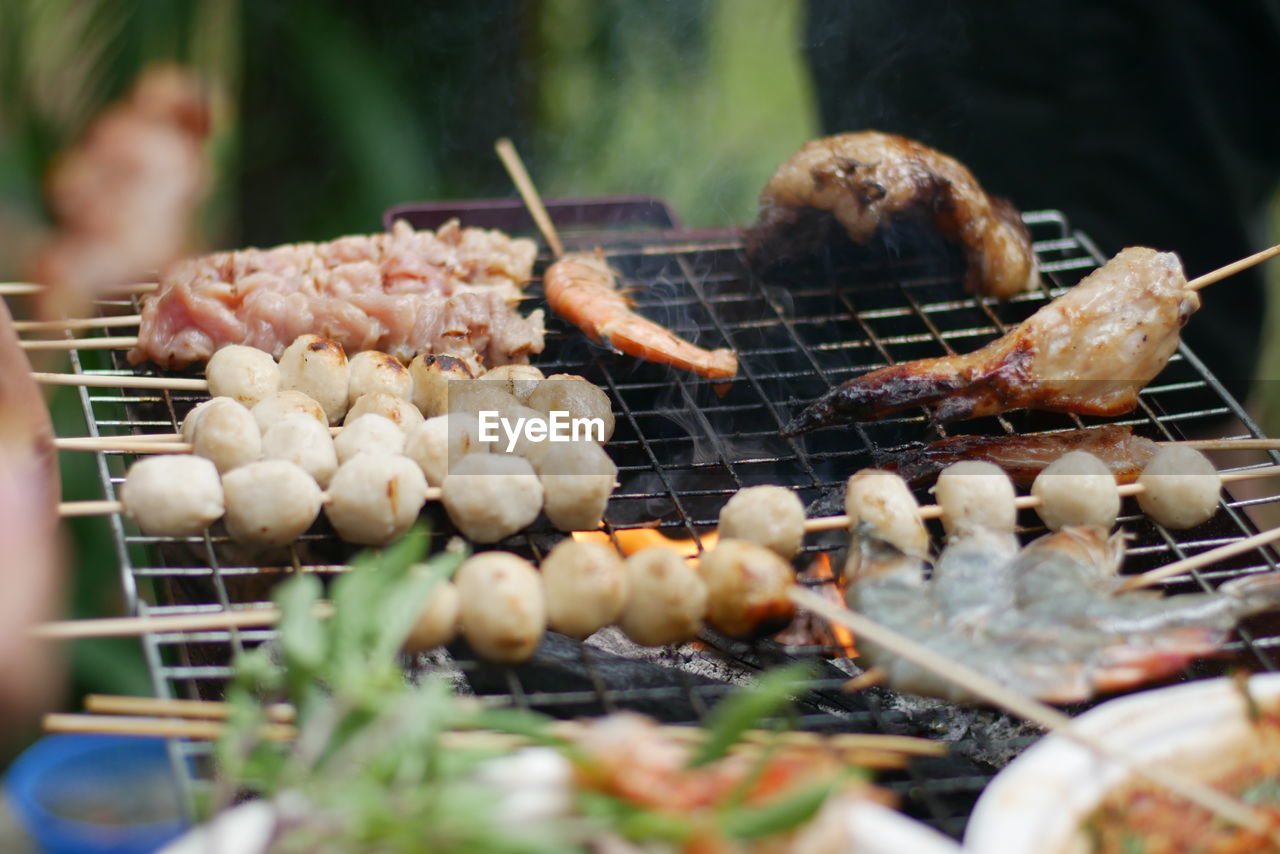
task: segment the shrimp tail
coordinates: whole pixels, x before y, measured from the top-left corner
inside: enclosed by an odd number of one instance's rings
[[[946,398],[945,412],[941,408],[934,419],[942,421],[966,417],[977,403],[977,398],[965,394],[966,387],[973,381],[953,364],[954,360],[932,359],[885,367],[851,379],[825,393],[793,418],[782,430],[782,436],[793,436],[818,428],[853,422],[872,421],[913,406],[927,404]]]

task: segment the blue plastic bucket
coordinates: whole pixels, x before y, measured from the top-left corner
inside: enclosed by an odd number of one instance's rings
[[[164,740],[144,737],[69,734],[48,736],[34,743],[10,767],[5,778],[5,790],[15,817],[46,854],[150,854],[181,834],[188,826],[182,816],[180,787],[174,779]]]

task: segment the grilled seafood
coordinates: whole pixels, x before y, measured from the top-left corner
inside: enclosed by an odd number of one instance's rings
[[[544,274],[545,296],[553,311],[578,327],[591,339],[616,350],[645,360],[667,364],[713,379],[729,379],[737,374],[737,357],[734,351],[724,348],[709,351],[696,346],[634,311],[629,300],[617,289],[617,276],[599,254],[571,253],[556,261]]]
[[[1156,441],[1134,434],[1130,426],[1109,424],[1045,434],[1018,434],[994,436],[952,436],[923,446],[888,452],[878,451],[875,461],[880,468],[897,473],[913,486],[931,481],[947,466],[963,460],[986,460],[998,465],[1019,486],[1030,487],[1040,471],[1067,452],[1078,450],[1086,451],[1104,462],[1120,484],[1135,481],[1160,447]]]
[[[1163,597],[1148,591],[1119,592],[1123,579],[1118,573],[1124,554],[1123,534],[1109,535],[1100,528],[1070,527],[1041,538],[1014,554],[993,524],[951,535],[935,566],[932,580],[925,581],[926,558],[899,549],[900,535],[871,519],[858,517],[854,523],[846,598],[850,607],[943,654],[962,661],[1013,688],[1048,702],[1083,702],[1099,692],[1119,690],[1173,674],[1195,658],[1215,653],[1238,621],[1249,615],[1280,607],[1280,574],[1266,574],[1235,580],[1213,592]],[[883,669],[892,688],[958,701],[974,701],[963,690],[872,643],[858,639],[865,662]],[[911,496],[904,482],[881,480],[885,502]],[[963,581],[970,588],[967,596],[946,595]],[[984,592],[986,604],[971,595],[974,589]]]
[[[783,435],[793,435],[821,427],[856,421],[872,421],[916,405],[938,404],[933,417],[939,422],[992,415],[1018,408],[1108,416],[1126,413],[1136,406],[1139,391],[1162,370],[1178,345],[1180,330],[1201,304],[1197,293],[1188,287],[1178,256],[1141,247],[1126,248],[1063,295],[1045,305],[1016,328],[972,353],[890,365],[844,382],[808,406],[785,427]]]
[[[759,218],[748,235],[748,251],[753,262],[766,263],[806,255],[832,238],[841,227],[854,243],[867,243],[880,228],[911,219],[925,219],[947,239],[961,243],[968,261],[964,287],[969,291],[1005,299],[1038,284],[1038,271],[1028,232],[1015,208],[1005,200],[987,196],[969,170],[954,159],[913,140],[872,130],[810,141],[778,168],[761,193]]]

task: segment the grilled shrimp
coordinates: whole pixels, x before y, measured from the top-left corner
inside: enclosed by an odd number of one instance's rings
[[[1197,657],[1216,653],[1239,619],[1280,606],[1280,574],[1272,573],[1235,580],[1212,592],[1165,597],[1151,592],[1120,592],[1125,537],[1099,528],[1069,527],[1041,538],[1017,552],[1011,529],[991,510],[992,500],[971,502],[983,524],[955,524],[927,582],[927,558],[898,549],[889,519],[859,516],[852,532],[845,598],[851,608],[1014,689],[1052,703],[1083,702],[1098,693],[1128,688],[1176,673]],[[885,671],[889,687],[955,701],[976,700],[949,682],[860,637],[863,661]],[[901,509],[906,483],[877,471],[883,501]],[[865,492],[869,480],[853,478]],[[863,494],[860,501],[869,504],[874,496]],[[939,490],[945,512],[949,499]]]
[[[713,379],[729,379],[737,374],[737,356],[733,350],[723,348],[709,351],[696,346],[634,311],[629,301],[618,289],[616,275],[599,254],[571,253],[552,264],[544,276],[545,295],[550,306],[558,315],[577,326],[591,339],[619,351],[645,360],[667,364]]]

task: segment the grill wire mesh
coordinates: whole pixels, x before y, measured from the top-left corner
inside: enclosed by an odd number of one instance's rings
[[[740,235],[730,232],[630,230],[616,219],[577,240],[582,246],[601,246],[646,314],[705,347],[730,346],[740,354],[740,376],[728,387],[605,351],[554,317],[549,318],[546,351],[534,361],[546,373],[579,373],[604,388],[616,404],[617,429],[607,449],[618,465],[620,486],[610,503],[605,526],[610,535],[645,527],[694,543],[715,526],[720,507],[740,487],[766,483],[791,485],[808,506],[839,491],[849,474],[876,461],[877,454],[941,436],[921,408],[879,422],[784,439],[777,430],[799,406],[848,377],[891,362],[972,350],[1024,318],[1104,260],[1090,241],[1052,211],[1025,214],[1048,288],[1002,303],[986,303],[961,295],[958,258],[874,251],[827,259],[780,279],[754,277],[748,271]],[[1034,738],[1025,730],[1001,726],[1001,715],[939,706],[930,718],[904,713],[893,694],[876,689],[848,695],[838,689],[854,670],[820,634],[803,644],[731,642],[708,631],[698,643],[664,651],[629,648],[617,637],[585,646],[551,634],[533,663],[512,668],[478,663],[460,641],[447,651],[405,662],[412,677],[439,670],[489,703],[531,707],[563,717],[635,708],[674,722],[694,721],[758,668],[798,658],[820,661],[820,669],[792,724],[809,730],[944,734],[954,743],[952,757],[913,760],[904,771],[882,774],[882,783],[901,794],[904,809],[954,836],[961,834],[971,805],[996,768],[973,744],[994,739],[1008,756]],[[297,545],[274,553],[247,554],[228,541],[218,525],[203,537],[175,540],[144,536],[129,521],[109,518],[128,606],[139,616],[207,614],[267,605],[273,583],[295,571],[331,575],[350,553],[322,519]],[[1262,434],[1185,346],[1122,422],[1154,440],[1188,437],[1234,418],[1238,436]],[[233,630],[149,633],[142,640],[156,695],[162,697],[219,697],[233,653],[272,638],[271,630]],[[1264,498],[1225,498],[1216,519],[1189,532],[1166,531],[1142,517],[1128,500],[1120,523],[1133,534],[1125,571],[1148,569],[1253,534],[1249,513],[1278,499],[1269,490]],[[89,436],[172,433],[203,394],[104,388],[80,388]],[[1103,419],[1016,412],[949,426],[960,433],[1025,433],[1087,426]],[[1236,576],[1278,568],[1272,552],[1263,548],[1166,583],[1169,591],[1208,589]],[[1280,626],[1255,621],[1229,645],[1231,659],[1253,669],[1274,669]],[[173,740],[174,765],[192,794],[209,784],[208,744]],[[108,451],[96,454],[105,497],[114,499],[132,454]],[[825,553],[838,568],[843,536],[810,536],[796,566],[803,569]],[[503,545],[536,558],[560,537],[543,524]],[[117,351],[105,367],[94,367],[91,354],[72,352],[74,372],[105,377],[134,373]],[[104,315],[136,312],[136,298],[102,301]],[[1189,677],[1221,671],[1223,662],[1193,666]],[[1038,520],[1029,512],[1020,519],[1029,537],[1038,534]],[[1280,460],[1259,451],[1247,467]],[[429,504],[426,512],[445,527],[441,512]]]

